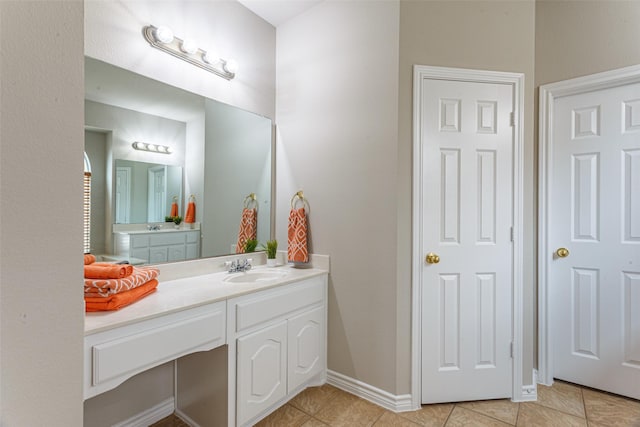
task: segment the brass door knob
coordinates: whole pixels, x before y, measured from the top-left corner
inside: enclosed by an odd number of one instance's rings
[[[426,255],[426,263],[431,264],[435,264],[439,263],[440,259],[440,257],[436,254],[431,252]]]
[[[564,258],[568,256],[569,254],[569,250],[566,248],[561,248],[563,247],[556,249],[556,255],[560,258]]]

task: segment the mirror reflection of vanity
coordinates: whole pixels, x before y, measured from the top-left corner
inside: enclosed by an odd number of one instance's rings
[[[234,252],[240,220],[246,197],[253,192],[257,197],[258,221],[258,241],[262,243],[271,238],[272,184],[272,124],[270,119],[199,96],[94,59],[86,57],[85,63],[85,151],[91,163],[92,174],[91,197],[91,251],[95,254],[132,256],[133,248],[126,248],[136,239],[147,235],[152,241],[167,242],[167,256],[147,257],[144,262],[161,262],[224,255]],[[178,204],[178,215],[184,217],[190,195],[194,197],[196,204],[196,216],[194,224],[165,222],[174,201]],[[170,147],[171,153],[140,150],[133,147],[136,142]]]

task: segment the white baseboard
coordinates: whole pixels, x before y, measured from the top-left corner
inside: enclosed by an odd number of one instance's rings
[[[112,427],[146,427],[172,414],[175,408],[175,404],[174,397],[170,397],[164,401],[124,421],[113,425]]]
[[[188,425],[192,427],[200,427],[200,425],[188,416],[178,408],[176,408],[175,411],[175,415]]]
[[[513,400],[518,402],[537,401],[537,371],[538,370],[534,369],[532,375],[532,384],[528,385],[523,385],[522,388],[521,394],[518,398]]]
[[[395,395],[360,381],[336,372],[329,370],[327,372],[327,383],[378,405],[393,412],[403,412],[415,410],[412,405],[412,398],[410,394],[399,395]]]

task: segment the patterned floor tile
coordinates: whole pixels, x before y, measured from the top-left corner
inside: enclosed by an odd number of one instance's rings
[[[559,381],[555,381],[552,387],[541,385],[538,386],[538,399],[536,403],[543,406],[561,411],[565,413],[584,418],[585,416],[583,399],[582,398],[582,388],[575,385]]]
[[[323,407],[328,404],[335,394],[338,389],[330,385],[327,384],[319,387],[310,387],[304,390],[292,399],[289,403],[293,406],[311,415],[315,414]]]
[[[445,425],[447,427],[466,427],[470,426],[479,427],[505,427],[510,425],[494,418],[489,417],[468,409],[466,409],[456,405],[448,419]]]
[[[301,426],[310,419],[310,416],[288,404],[286,404],[274,412],[258,423],[257,422],[256,427],[283,427],[281,426],[297,427]]]
[[[460,403],[458,406],[475,411],[510,424],[515,425],[518,414],[519,404],[505,399],[499,400],[492,400],[469,402]]]
[[[586,419],[562,412],[536,403],[531,402],[529,403],[521,403],[517,423],[517,427],[587,427]]]
[[[404,418],[397,414],[387,411],[374,423],[374,427],[417,427],[421,425],[408,420],[409,419]]]
[[[590,426],[599,427],[640,427],[640,401],[635,400],[613,395],[606,393],[588,389],[584,389],[583,393],[585,404],[587,417]]]
[[[401,416],[426,427],[442,427],[451,413],[454,407],[454,404],[433,404],[429,405],[423,405],[421,409],[417,411],[405,412],[398,414]]]

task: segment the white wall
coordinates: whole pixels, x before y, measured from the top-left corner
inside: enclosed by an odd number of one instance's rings
[[[406,353],[409,348],[396,349],[396,281],[398,92],[399,1],[326,1],[278,28],[277,39],[277,194],[276,227],[278,240],[283,247],[287,239],[287,220],[291,195],[302,188],[310,204],[311,251],[331,255],[331,273],[329,295],[328,365],[330,369],[393,393],[396,389],[396,360],[398,351]]]
[[[82,425],[82,344],[83,340],[82,241],[83,108],[83,3],[76,1],[18,2],[1,1],[0,6],[1,95],[0,104],[0,334],[0,385],[1,407],[0,424],[4,426],[47,426],[60,427]]]
[[[86,1],[85,6],[85,55],[215,100],[272,118],[275,116],[275,29],[234,0],[206,1],[184,0],[122,0],[118,1]],[[201,40],[205,48],[210,47],[224,57],[234,57],[241,67],[235,79],[228,81],[151,47],[142,36],[142,27],[149,24],[169,26],[180,39],[188,36]],[[170,385],[161,374],[154,371],[146,375],[132,378],[126,385],[105,396],[98,396],[87,403],[85,410],[87,423],[101,418],[101,405],[108,405],[119,399],[136,403],[126,408],[127,414],[119,414],[108,422],[121,421],[131,415],[149,408],[163,399],[163,395],[155,395],[152,400],[141,401],[136,398],[137,390],[143,390],[150,381],[161,381],[155,385],[164,391]],[[185,201],[190,194],[195,194],[197,203],[203,202],[203,185],[202,181],[204,164],[204,115],[187,123],[186,136],[188,149],[185,154]],[[196,209],[196,220],[201,221],[202,209]]]

